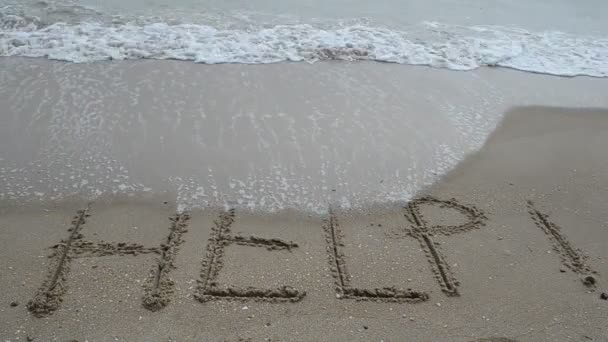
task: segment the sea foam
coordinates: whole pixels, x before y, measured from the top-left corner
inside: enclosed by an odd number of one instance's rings
[[[149,59],[178,59],[210,64],[223,63],[242,63],[255,64],[287,61],[300,62],[313,62],[321,60],[369,60],[461,70],[471,70],[482,66],[505,67],[527,71],[565,76],[583,76],[608,77],[608,38],[583,36],[554,31],[533,32],[513,27],[448,25],[434,22],[427,22],[398,29],[372,25],[365,21],[328,25],[301,24],[249,26],[236,28],[197,24],[170,24],[162,22],[124,22],[116,23],[85,21],[73,23],[59,22],[43,25],[36,17],[24,17],[13,14],[2,14],[0,18],[0,56],[42,57],[78,63],[108,60]]]

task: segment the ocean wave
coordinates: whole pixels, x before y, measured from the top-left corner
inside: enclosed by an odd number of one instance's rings
[[[581,76],[608,77],[608,38],[574,35],[557,31],[533,32],[516,28],[493,26],[462,26],[428,22],[405,29],[396,29],[373,26],[367,23],[356,23],[328,25],[296,24],[265,27],[221,28],[201,24],[135,23],[80,22],[76,23],[58,22],[43,25],[36,17],[24,17],[14,14],[0,14],[0,56],[41,57],[78,63],[108,60],[121,60],[146,58],[187,60],[199,63],[240,63],[255,64],[288,61],[353,60],[366,60],[428,66],[458,70],[471,70],[482,66],[505,67],[527,71],[565,76]]]

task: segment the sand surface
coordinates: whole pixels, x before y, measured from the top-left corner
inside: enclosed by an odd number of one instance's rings
[[[160,341],[538,341],[608,341],[608,301],[600,298],[607,291],[608,257],[608,111],[569,108],[521,107],[510,110],[480,151],[473,154],[437,182],[420,191],[414,201],[387,206],[371,206],[363,210],[347,210],[337,206],[321,216],[286,210],[264,215],[244,210],[196,209],[176,216],[177,201],[154,194],[126,199],[102,199],[89,203],[82,201],[59,201],[15,206],[5,202],[0,209],[0,285],[3,290],[0,305],[0,338],[9,341]]]
[[[603,299],[608,271],[608,111],[608,102],[605,79],[552,77],[492,68],[464,72],[374,63],[339,63],[209,66],[170,61],[69,64],[38,59],[0,58],[0,307],[0,341],[447,341],[545,341],[608,341],[608,301]]]

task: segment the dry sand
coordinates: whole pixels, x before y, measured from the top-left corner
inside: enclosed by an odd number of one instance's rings
[[[273,214],[203,209],[176,216],[176,202],[156,196],[126,200],[48,203],[25,206],[3,205],[0,209],[0,266],[1,272],[0,338],[10,341],[354,341],[608,341],[608,301],[600,298],[608,289],[608,166],[608,111],[537,107],[524,107],[511,110],[483,147],[438,182],[420,192],[416,200],[406,204],[353,211],[334,209],[323,218],[287,210]]]

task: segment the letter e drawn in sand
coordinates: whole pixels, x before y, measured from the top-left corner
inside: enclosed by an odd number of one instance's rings
[[[247,237],[239,236],[233,236],[230,229],[235,219],[235,210],[231,209],[221,214],[219,219],[215,221],[207,247],[206,257],[202,264],[201,277],[195,298],[204,303],[213,300],[250,300],[270,302],[299,302],[307,293],[289,286],[284,286],[274,289],[265,289],[253,287],[222,286],[217,283],[217,278],[222,267],[225,248],[232,244],[265,248],[270,251],[285,250],[289,251],[299,246],[295,243],[276,239],[267,239],[254,236]]]
[[[480,210],[473,206],[466,206],[459,203],[454,199],[446,200],[442,200],[428,196],[410,201],[405,208],[406,212],[405,217],[411,224],[408,234],[418,240],[425,253],[435,277],[441,288],[442,292],[448,296],[459,296],[459,283],[452,273],[438,245],[434,242],[432,238],[435,234],[450,235],[454,233],[460,233],[475,229],[485,225],[486,217]],[[459,225],[442,226],[442,225],[431,226],[424,217],[420,209],[424,205],[438,206],[441,208],[450,208],[459,212],[469,219],[468,221]]]
[[[350,281],[351,277],[347,270],[345,254],[342,251],[343,244],[342,240],[344,236],[339,226],[337,218],[333,210],[329,207],[329,217],[325,221],[323,228],[326,236],[328,256],[331,271],[335,281],[337,298],[342,299],[353,299],[362,301],[367,300],[383,302],[416,303],[426,301],[429,297],[427,293],[410,289],[405,290],[396,288],[395,286],[379,288],[367,289],[358,288],[351,286]]]
[[[528,201],[528,211],[536,226],[540,228],[548,237],[552,244],[553,249],[559,254],[562,264],[569,269],[582,277],[582,281],[587,287],[595,288],[596,284],[595,278],[592,274],[598,273],[593,270],[586,263],[587,257],[579,250],[572,247],[566,236],[562,235],[561,228],[554,223],[550,221],[548,215],[539,211],[532,201]]]
[[[34,316],[41,317],[51,314],[58,309],[66,290],[71,260],[78,258],[87,258],[109,256],[123,256],[155,253],[160,255],[157,266],[153,270],[150,277],[144,286],[143,306],[153,311],[160,309],[168,303],[174,284],[168,277],[168,273],[173,267],[173,261],[177,252],[177,247],[184,241],[180,238],[186,230],[186,222],[189,218],[187,214],[178,214],[171,218],[172,224],[170,228],[170,233],[165,242],[159,247],[146,247],[140,244],[119,242],[120,243],[102,241],[96,242],[85,240],[82,231],[91,210],[89,205],[85,209],[79,210],[68,230],[70,234],[67,239],[52,247],[53,251],[50,256],[49,273],[33,299],[29,301],[27,307]]]

